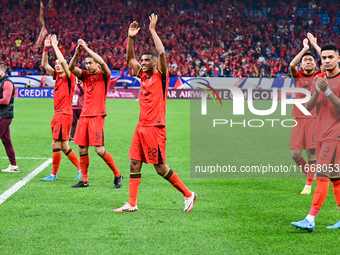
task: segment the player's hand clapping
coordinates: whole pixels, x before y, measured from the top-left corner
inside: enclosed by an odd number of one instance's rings
[[[49,36],[46,36],[44,43],[44,47],[46,48],[50,48],[52,46],[51,39],[51,34],[47,35]]]
[[[87,50],[88,47],[87,46],[86,42],[82,39],[78,39],[78,46],[81,46],[83,48],[81,49]]]
[[[57,37],[55,34],[51,36],[51,42],[52,46],[58,46],[58,42]]]
[[[309,42],[307,38],[306,38],[303,40],[303,44],[304,48],[309,49]]]
[[[316,37],[315,37],[310,33],[308,31],[307,35],[307,39],[308,38],[312,46],[314,47],[314,45],[317,45],[317,41]]]
[[[78,55],[82,53],[83,49],[83,47],[79,45],[76,47],[75,54],[77,54]]]
[[[316,92],[319,93],[322,91],[325,92],[327,90],[328,86],[328,82],[327,78],[322,78],[318,77],[314,79],[314,87]]]

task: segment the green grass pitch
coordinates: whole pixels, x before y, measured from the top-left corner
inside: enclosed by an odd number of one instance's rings
[[[72,180],[76,175],[76,169],[63,154],[61,165],[58,174],[59,180],[55,182],[40,182],[39,180],[50,173],[51,165],[44,170],[0,205],[0,254],[275,254],[334,254],[338,252],[337,240],[340,232],[327,230],[325,226],[332,225],[340,219],[340,215],[332,193],[332,188],[318,216],[314,233],[303,232],[292,228],[289,222],[303,219],[309,211],[313,195],[305,196],[298,195],[305,183],[305,178],[284,178],[280,179],[268,178],[190,178],[190,102],[186,100],[167,100],[167,164],[176,171],[187,186],[199,195],[194,208],[190,213],[183,213],[184,201],[182,195],[167,182],[157,175],[152,165],[143,165],[138,201],[139,213],[113,213],[113,209],[122,206],[128,198],[129,162],[127,155],[134,130],[138,120],[139,104],[134,100],[107,99],[107,115],[105,126],[105,147],[113,156],[124,177],[122,189],[113,190],[113,174],[100,157],[96,155],[92,147],[89,151],[90,156],[89,179],[91,187],[86,189],[70,189],[77,181]],[[0,195],[51,157],[52,151],[51,144],[50,121],[53,115],[53,99],[15,99],[15,115],[11,127],[12,139],[21,173],[0,173]],[[235,162],[243,161],[249,164],[265,161],[280,162],[287,165],[292,163],[289,147],[290,129],[273,129],[264,132],[238,129],[232,129],[232,135],[243,140],[242,146],[230,142],[230,152]],[[0,165],[3,169],[9,164],[3,147],[0,146]],[[257,132],[255,140],[256,144],[252,144],[253,132]],[[266,108],[269,102],[256,102]],[[70,145],[77,153],[77,145]],[[275,148],[269,147],[276,142]]]

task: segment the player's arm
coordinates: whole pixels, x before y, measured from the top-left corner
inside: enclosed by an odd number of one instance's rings
[[[321,50],[320,46],[318,46],[316,37],[314,37],[311,33],[307,33],[307,37],[309,40],[314,49],[316,50],[320,58],[321,58]]]
[[[103,59],[96,53],[89,48],[88,47],[84,40],[80,39],[78,41],[78,45],[82,46],[83,49],[99,64],[101,68],[101,70],[105,77],[107,77],[111,73],[109,68]]]
[[[325,78],[321,79],[318,85],[320,89],[320,90],[324,92],[328,99],[333,105],[338,110],[340,111],[340,98],[339,98],[329,89],[328,84],[328,80]]]
[[[69,71],[73,73],[76,77],[80,78],[82,75],[82,70],[77,67],[76,68],[76,63],[78,58],[82,51],[82,46],[78,45],[76,48],[75,53],[71,60],[69,64]]]
[[[134,49],[133,45],[134,39],[140,29],[139,27],[138,29],[138,23],[135,21],[133,21],[129,26],[127,43],[126,58],[128,63],[135,73],[137,74],[139,70],[141,67],[137,60],[136,61]]]
[[[307,33],[307,37],[309,40],[311,44],[318,54],[321,60],[322,57],[321,52],[321,47],[317,44],[317,40],[316,37],[314,37],[311,33]],[[322,65],[320,68],[320,72],[324,72],[325,70]]]
[[[304,54],[309,50],[308,40],[306,37],[303,41],[303,46],[304,46],[302,50],[296,55],[290,63],[289,67],[292,75],[293,77],[297,77],[298,73],[298,68],[297,66],[301,59]]]
[[[305,104],[305,108],[309,111],[310,111],[316,106],[319,95],[321,91],[319,87],[319,83],[320,83],[322,78],[316,77],[315,77],[313,81],[315,93],[312,95],[310,100]]]
[[[56,54],[57,58],[61,65],[65,73],[68,78],[70,77],[70,73],[68,65],[65,60],[63,56],[58,47],[58,42],[57,37],[56,35],[52,35],[51,40],[52,46]]]
[[[53,77],[54,77],[54,69],[49,65],[48,60],[48,50],[51,46],[51,35],[48,35],[45,39],[44,44],[44,48],[42,58],[42,65],[45,70]]]
[[[150,23],[149,28],[156,47],[157,52],[159,55],[159,63],[158,67],[162,74],[166,75],[167,73],[167,68],[166,61],[165,50],[162,42],[156,32],[155,29],[158,18],[158,16],[153,13],[152,13],[150,17],[149,16]]]
[[[10,101],[12,94],[13,90],[13,86],[11,82],[7,81],[5,81],[3,85],[3,96],[0,100],[0,105],[8,105]]]

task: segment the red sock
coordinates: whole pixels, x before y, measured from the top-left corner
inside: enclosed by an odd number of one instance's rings
[[[103,156],[101,156],[104,161],[109,167],[113,172],[115,177],[120,177],[121,175],[113,159],[113,158],[109,152],[105,151]]]
[[[86,183],[88,183],[88,171],[89,161],[89,157],[88,153],[84,154],[80,154],[80,166],[82,174],[82,181]]]
[[[307,163],[305,159],[304,160],[304,156],[303,158],[302,156],[300,160],[296,162],[297,165],[301,170],[302,171],[307,175],[306,171],[307,167],[305,166]]]
[[[314,176],[316,171],[316,160],[312,160],[314,161],[309,161],[308,164],[308,170],[309,170],[306,175],[307,177],[306,185],[312,185],[312,184],[314,180]]]
[[[61,159],[61,148],[59,147],[55,148],[53,148],[52,165],[52,172],[51,174],[55,176],[55,174],[56,176],[60,165]]]
[[[188,190],[188,189],[180,179],[176,172],[170,169],[169,168],[168,172],[162,177],[169,181],[172,185],[186,197],[190,197],[192,194],[192,192]]]
[[[340,207],[340,180],[336,180],[338,181],[334,181],[332,182],[333,186],[333,191],[336,202],[339,207]]]
[[[316,216],[318,212],[322,206],[327,196],[329,188],[329,179],[325,177],[320,178],[319,176],[317,179],[317,184],[314,194],[312,202],[312,207],[309,214],[312,215]]]
[[[129,202],[128,202],[132,207],[136,206],[137,202],[137,198],[138,194],[139,186],[141,182],[141,172],[137,173],[130,173],[129,191]]]
[[[72,163],[76,166],[79,171],[80,169],[80,163],[76,154],[70,147],[69,149],[65,154]]]

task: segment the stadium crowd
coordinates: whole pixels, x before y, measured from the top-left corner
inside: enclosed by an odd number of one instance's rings
[[[77,39],[82,38],[105,59],[110,69],[131,74],[125,59],[125,42],[127,35],[126,27],[132,19],[138,21],[142,28],[135,46],[136,55],[140,56],[143,51],[151,49],[152,40],[147,30],[150,8],[161,17],[158,32],[166,49],[169,68],[171,76],[192,76],[276,77],[289,74],[288,64],[303,46],[302,42],[308,31],[317,36],[318,44],[333,43],[340,46],[340,20],[339,3],[330,4],[326,1],[305,1],[279,0],[274,2],[267,0],[258,1],[210,0],[195,1],[185,0],[152,1],[112,0],[93,1],[89,0],[51,0],[52,7],[48,6],[49,0],[43,0],[45,26],[49,34],[57,34],[60,42],[60,49],[66,59],[71,60]],[[41,65],[42,46],[34,47],[41,29],[38,19],[40,4],[40,0],[2,0],[0,4],[2,12],[0,19],[0,35],[2,39],[0,43],[0,59],[14,70],[24,70],[23,73],[38,74],[45,72]],[[54,65],[55,57],[51,50],[49,57],[50,62]],[[84,56],[81,56],[78,66],[82,67]]]

